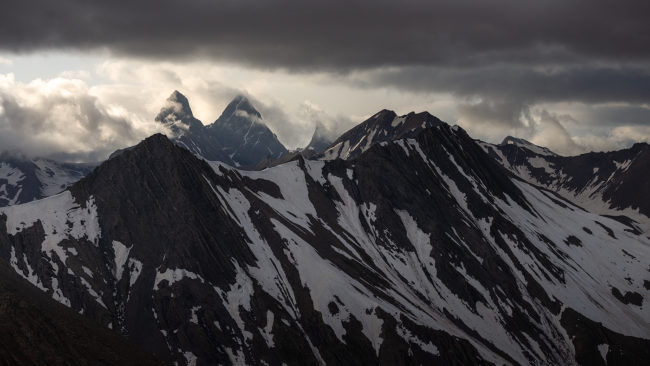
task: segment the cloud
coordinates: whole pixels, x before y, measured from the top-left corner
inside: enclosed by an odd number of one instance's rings
[[[491,141],[498,141],[507,135],[514,135],[519,136],[526,135],[530,135],[535,128],[528,118],[529,112],[529,106],[522,102],[507,100],[490,100],[479,99],[460,103],[457,106],[458,124],[463,127],[476,138]]]
[[[535,144],[546,147],[559,154],[564,155],[576,155],[582,153],[587,152],[586,146],[581,146],[574,141],[563,125],[561,120],[568,118],[565,116],[560,116],[549,112],[545,110],[541,110],[540,115],[536,122],[536,130],[531,140]]]
[[[97,161],[105,158],[115,149],[134,144],[146,136],[161,130],[160,125],[125,118],[119,111],[103,104],[97,97],[90,94],[88,86],[82,81],[77,79],[55,78],[47,80],[35,80],[29,83],[18,83],[12,74],[0,75],[0,145],[5,150],[18,151],[31,156],[44,156],[69,161]]]
[[[323,0],[305,2],[296,0],[188,1],[161,0],[154,3],[140,0],[130,1],[36,0],[28,3],[12,2],[4,4],[0,19],[0,48],[12,51],[30,51],[56,48],[91,49],[107,49],[115,54],[158,59],[162,58],[227,60],[262,67],[277,67],[298,70],[347,70],[388,66],[439,65],[481,65],[502,63],[541,64],[574,63],[586,60],[646,62],[650,56],[650,26],[647,21],[650,5],[641,1],[619,1],[615,6],[606,0],[566,1],[498,0],[494,1],[448,0],[429,2],[424,1],[354,0],[344,4]]]
[[[313,124],[307,121],[295,117],[286,112],[286,108],[281,102],[274,100],[270,100],[265,103],[249,95],[249,98],[255,107],[260,113],[264,122],[278,137],[281,142],[290,149],[298,147],[303,147],[307,145],[308,139],[313,131]]]
[[[171,132],[163,130],[162,124],[153,121],[173,90],[179,90],[188,97],[195,116],[208,125],[215,120],[235,95],[246,94],[262,115],[263,120],[288,148],[303,147],[308,143],[318,120],[332,127],[337,123],[332,117],[312,104],[313,108],[318,109],[318,114],[304,114],[305,107],[297,103],[290,107],[272,97],[266,96],[263,101],[242,89],[225,85],[222,81],[222,74],[230,72],[209,63],[183,64],[127,60],[108,60],[99,65],[93,72],[64,72],[51,79],[37,79],[30,82],[18,82],[12,74],[0,75],[0,146],[2,150],[15,150],[31,155],[43,156],[72,161],[91,161],[104,159],[114,150],[131,145],[156,132],[163,132],[171,136]],[[91,79],[102,81],[93,85],[89,83]],[[342,117],[336,120],[353,123]],[[289,109],[299,111],[289,113]]]
[[[622,126],[616,127],[610,130],[604,135],[598,135],[590,134],[574,137],[574,139],[578,145],[582,146],[584,151],[610,151],[617,150],[631,146],[634,143],[641,142],[650,143],[650,126],[640,126]]]
[[[635,103],[647,103],[650,99],[650,66],[621,68],[612,66],[597,66],[585,65],[544,69],[515,65],[495,65],[472,68],[454,67],[412,67],[377,69],[354,73],[344,78],[360,87],[370,89],[380,86],[388,86],[407,91],[422,92],[449,92],[461,98],[480,97],[494,99],[506,99],[531,103],[575,101],[589,103],[618,102]]]
[[[309,124],[313,132],[317,127],[320,135],[332,141],[333,141],[350,128],[361,121],[352,121],[349,117],[341,115],[333,116],[327,113],[316,104],[307,100],[300,104],[298,112],[298,117]]]
[[[61,72],[58,76],[62,78],[69,79],[77,79],[86,80],[90,79],[91,76],[89,71],[83,70],[69,70]]]
[[[13,63],[14,62],[10,59],[0,56],[0,65],[12,65]]]

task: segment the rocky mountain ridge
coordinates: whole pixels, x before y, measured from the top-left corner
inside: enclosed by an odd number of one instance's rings
[[[395,112],[388,110],[382,110],[365,121],[347,131],[331,144],[322,154],[322,159],[327,160],[355,158],[375,144],[399,139],[416,137],[423,129],[439,126],[445,123],[427,112],[416,113],[412,112],[406,115],[401,116],[397,116]]]
[[[162,359],[187,364],[578,364],[638,364],[648,357],[650,333],[647,295],[650,285],[647,264],[649,239],[624,223],[586,211],[553,193],[513,177],[460,128],[419,113],[393,126],[396,116],[380,112],[381,126],[396,127],[401,138],[383,137],[381,128],[365,128],[374,138],[350,133],[334,153],[349,158],[319,161],[298,159],[260,172],[239,170],[218,162],[205,162],[158,134],[107,161],[65,192],[44,200],[0,209],[0,255],[15,271],[59,301],[99,323],[116,330]]]

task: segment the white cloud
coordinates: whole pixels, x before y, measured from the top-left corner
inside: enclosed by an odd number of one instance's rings
[[[533,106],[515,103],[496,103],[492,101],[473,101],[459,104],[458,113],[461,119],[457,122],[473,137],[497,144],[507,135],[526,139],[538,145],[546,147],[559,154],[569,156],[594,151],[609,151],[627,148],[636,142],[650,142],[650,125],[629,125],[613,126],[609,123],[595,123],[592,118],[598,107],[591,105],[558,103]]]
[[[311,123],[312,132],[317,127],[319,127],[319,132],[325,137],[333,141],[352,126],[360,121],[353,122],[348,117],[341,115],[335,117],[328,114],[316,104],[307,100],[300,104],[298,114],[299,118]]]
[[[13,61],[10,59],[0,56],[0,65],[9,65],[9,66],[13,64]]]
[[[68,70],[60,73],[58,76],[62,78],[69,79],[76,79],[87,80],[91,78],[90,72],[89,72],[85,70]]]
[[[574,140],[569,134],[561,122],[562,117],[551,113],[544,109],[542,109],[535,121],[536,123],[535,132],[530,140],[537,145],[547,147],[558,154],[565,155],[576,155],[585,152],[585,147],[578,144]]]
[[[65,160],[86,161],[101,160],[116,149],[131,145],[152,134],[161,131],[162,125],[137,118],[123,109],[104,104],[98,97],[92,94],[87,84],[83,80],[59,77],[45,80],[38,79],[28,83],[17,82],[13,74],[0,75],[0,145],[2,149],[20,151],[26,154],[59,158]]]
[[[634,143],[639,142],[643,142],[650,143],[650,126],[638,126],[623,126],[615,127],[604,136],[600,136],[592,134],[588,134],[583,136],[574,137],[575,142],[583,147],[585,151],[608,151],[617,150],[628,147]]]

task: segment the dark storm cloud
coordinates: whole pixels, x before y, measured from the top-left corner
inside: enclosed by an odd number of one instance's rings
[[[644,1],[540,1],[518,0],[474,1],[353,1],[340,2],[327,0],[303,1],[217,1],[201,0],[119,1],[45,0],[23,1],[10,0],[3,3],[0,15],[0,48],[13,51],[28,51],[60,47],[73,49],[106,48],[115,53],[149,57],[211,58],[234,61],[261,67],[340,71],[386,66],[431,65],[483,65],[502,62],[527,64],[570,63],[598,60],[605,62],[646,62],[650,56],[650,24],[647,20],[650,4]]]
[[[461,96],[476,95],[493,98],[513,98],[528,103],[543,101],[621,101],[641,104],[650,100],[650,3],[646,1],[610,1],[518,0],[388,1],[384,0],[335,2],[330,0],[292,1],[245,0],[235,1],[194,0],[124,1],[41,0],[27,1],[5,1],[0,16],[0,49],[23,52],[51,49],[106,49],[114,54],[149,58],[190,60],[203,59],[227,61],[265,69],[280,68],[295,72],[326,71],[347,78],[356,72],[375,71],[375,75],[356,82],[376,86],[392,86],[407,90],[447,92]]]
[[[378,85],[386,85],[414,91],[449,91],[460,97],[487,96],[493,98],[527,102],[551,102],[576,101],[588,103],[616,102],[643,103],[650,102],[650,68],[609,66],[592,66],[588,65],[561,67],[529,67],[521,65],[496,65],[492,66],[469,68],[411,67],[376,70],[358,74],[352,77],[352,82],[362,87],[374,87]]]
[[[589,121],[591,125],[614,126],[650,126],[650,106],[630,106],[626,105],[622,106],[618,105],[606,105],[602,106],[596,106],[590,109],[586,114],[585,119]]]
[[[382,69],[363,72],[341,77],[363,88],[390,87],[417,92],[448,92],[459,98],[457,119],[486,127],[522,128],[531,132],[530,107],[542,103],[575,102],[594,106],[584,123],[601,125],[650,124],[650,109],[646,108],[650,100],[650,68],[592,65],[575,66],[533,67],[522,65],[494,65],[470,68],[432,67],[419,66]],[[618,103],[615,107],[600,105]]]

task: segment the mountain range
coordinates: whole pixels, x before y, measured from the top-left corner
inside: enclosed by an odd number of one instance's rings
[[[79,324],[94,323],[121,335],[144,351],[140,357],[185,365],[240,364],[271,365],[405,365],[428,364],[455,365],[644,365],[650,357],[650,238],[647,231],[648,144],[638,144],[622,151],[565,157],[521,139],[507,138],[499,145],[474,140],[460,126],[451,126],[426,112],[401,115],[383,109],[308,158],[302,153],[288,152],[262,122],[262,117],[245,97],[237,97],[211,126],[194,119],[186,98],[176,91],[155,119],[172,130],[171,140],[160,133],[116,154],[64,190],[46,198],[0,208],[0,258],[31,287],[82,315],[70,321]],[[265,170],[246,170],[266,159]],[[5,173],[5,180],[15,182],[14,174]]]

